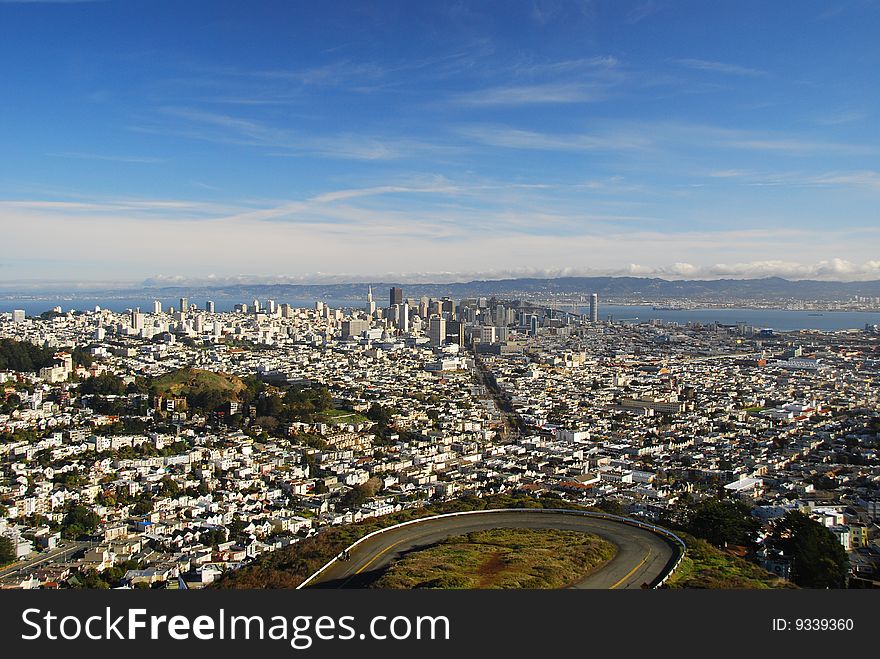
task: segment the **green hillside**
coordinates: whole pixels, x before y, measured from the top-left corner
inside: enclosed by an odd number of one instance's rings
[[[544,589],[564,588],[582,579],[611,559],[616,554],[616,547],[598,536],[573,531],[550,529],[503,529],[479,531],[449,538],[435,545],[411,552],[390,566],[372,587],[398,589],[428,588],[451,589],[507,589],[511,588]]]
[[[204,398],[222,399],[226,401],[233,400],[238,400],[239,396],[246,388],[245,383],[236,376],[220,372],[214,372],[192,368],[185,368],[162,375],[151,382],[152,392],[156,395],[186,397],[192,403]]]
[[[681,533],[687,545],[689,551],[679,567],[666,584],[671,588],[726,589],[761,589],[796,588],[797,586],[776,576],[753,563],[716,548],[706,541]]]

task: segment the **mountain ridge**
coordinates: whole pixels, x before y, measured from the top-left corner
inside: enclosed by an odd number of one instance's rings
[[[372,286],[375,299],[380,306],[384,303],[389,287],[402,287],[406,297],[479,297],[498,296],[531,298],[547,296],[599,294],[600,298],[625,298],[649,301],[687,299],[698,301],[743,300],[848,300],[855,296],[880,297],[880,280],[844,282],[812,280],[788,280],[777,276],[755,279],[669,280],[657,277],[614,277],[580,277],[492,279],[477,279],[466,282],[408,284],[386,281],[314,284],[280,283],[182,284],[134,287],[124,289],[65,292],[80,298],[102,295],[116,298],[137,294],[157,297],[198,296],[241,299],[247,303],[251,298],[300,299],[308,298],[346,300],[366,299],[367,287]],[[49,294],[45,292],[32,295],[36,297]]]

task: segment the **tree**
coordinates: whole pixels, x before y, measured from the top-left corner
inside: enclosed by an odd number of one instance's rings
[[[73,504],[68,510],[62,521],[61,528],[62,536],[67,539],[75,539],[93,534],[100,523],[100,517],[89,508],[78,504]]]
[[[717,546],[722,546],[729,544],[749,545],[754,541],[755,535],[760,528],[760,522],[751,515],[751,508],[742,502],[716,499],[708,499],[694,506],[689,512],[686,522],[686,528],[691,534],[704,539]]]
[[[16,560],[15,548],[10,538],[4,536],[0,536],[0,566],[3,566]]]
[[[164,497],[176,497],[180,492],[180,487],[177,482],[173,480],[170,476],[164,476],[161,480],[159,494]]]
[[[133,505],[132,510],[132,515],[139,516],[146,515],[152,512],[154,507],[152,500],[142,499]]]
[[[848,558],[845,550],[831,531],[801,512],[793,511],[775,523],[772,539],[773,544],[794,559],[792,570],[794,582],[800,586],[811,588],[845,588],[848,571]]]
[[[122,395],[126,393],[126,385],[122,378],[112,373],[104,373],[85,380],[80,386],[79,390],[81,394],[86,395],[90,394],[105,395]]]
[[[340,507],[348,509],[359,508],[365,503],[368,497],[366,490],[361,484],[351,489],[342,496],[339,502]]]
[[[55,349],[42,348],[31,343],[12,339],[1,339],[0,344],[0,370],[12,370],[22,372],[34,372],[44,367],[51,366],[54,361]]]

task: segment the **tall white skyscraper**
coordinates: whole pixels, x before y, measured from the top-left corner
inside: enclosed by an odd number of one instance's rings
[[[398,326],[401,331],[405,333],[409,331],[409,306],[408,302],[404,301],[400,306],[400,311],[399,322]]]
[[[594,323],[598,322],[599,313],[598,302],[598,293],[592,293],[590,299],[590,307],[589,311],[590,315],[590,322]]]
[[[180,306],[179,307],[179,311],[182,313],[189,313],[189,300],[185,297],[181,297],[179,301]]]
[[[153,314],[157,314],[157,315],[162,313],[162,302],[159,300],[154,300],[153,303]]]
[[[12,315],[12,319],[13,323],[23,323],[26,318],[26,314],[24,310],[17,309],[19,310],[13,310]]]
[[[369,317],[375,316],[376,310],[376,304],[373,298],[371,286],[369,286],[368,289],[367,306],[366,304],[365,311]]]
[[[214,313],[215,311],[215,305],[214,301],[210,300],[207,300],[205,308],[206,312],[210,313]]]

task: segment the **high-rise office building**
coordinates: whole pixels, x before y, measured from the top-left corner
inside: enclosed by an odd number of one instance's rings
[[[12,315],[12,319],[13,323],[22,323],[26,320],[26,315],[25,310],[13,310]]]
[[[181,297],[179,301],[180,306],[179,307],[179,312],[186,314],[189,310],[189,302],[187,297]]]
[[[376,312],[376,304],[373,298],[371,286],[369,286],[368,289],[367,306],[366,304],[365,310],[369,317],[374,317]]]
[[[261,309],[261,304],[259,300],[255,298],[252,302],[253,310],[254,308],[254,313],[260,313]]]
[[[370,322],[362,319],[353,319],[342,321],[341,328],[342,339],[345,340],[353,337],[357,338],[370,329]]]
[[[392,307],[396,304],[400,306],[403,302],[403,292],[402,288],[392,287],[390,290],[390,302],[389,306]]]
[[[159,300],[154,300],[153,303],[153,313],[158,315],[162,313],[162,302]]]
[[[460,346],[464,346],[464,340],[465,336],[464,329],[464,322],[456,320],[446,322],[446,342],[456,344]]]
[[[130,325],[132,329],[138,330],[142,330],[144,327],[144,314],[140,313],[140,309],[138,309],[131,312],[130,321]]]
[[[486,345],[495,343],[497,340],[497,328],[494,326],[479,326],[479,341],[481,345]]]
[[[404,301],[400,307],[399,317],[399,321],[398,326],[401,331],[405,333],[409,331],[409,307],[408,302]]]
[[[431,347],[437,347],[443,344],[446,339],[446,321],[443,317],[436,315],[432,315],[429,321],[428,334]]]
[[[214,313],[215,311],[215,305],[214,301],[210,300],[209,299],[206,303],[205,309],[207,313]]]
[[[590,315],[590,323],[597,323],[599,317],[598,294],[593,292],[590,297],[590,307],[589,311]]]

